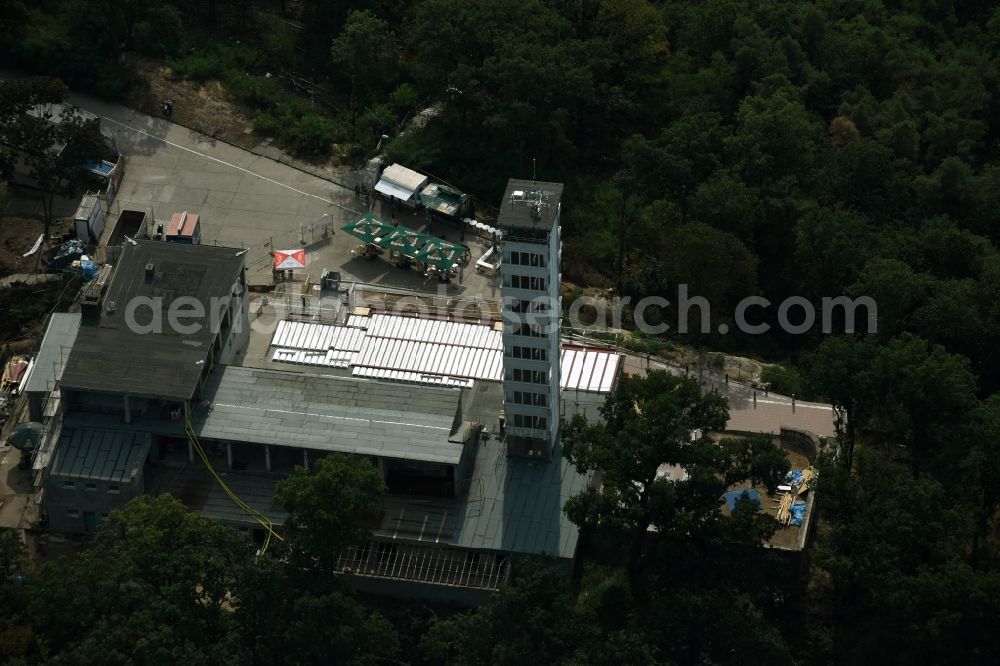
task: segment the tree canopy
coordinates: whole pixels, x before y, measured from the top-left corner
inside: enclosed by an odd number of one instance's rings
[[[382,502],[385,486],[378,469],[366,458],[345,454],[335,453],[316,460],[309,472],[299,467],[292,476],[279,482],[274,498],[289,514],[283,527],[291,554],[299,566],[306,568],[318,567],[328,575],[334,571],[337,558],[345,547],[365,543],[382,513]]]
[[[725,422],[725,405],[677,378],[626,379],[599,423],[570,422],[563,429],[568,460],[585,471],[601,470],[605,492],[584,492],[565,507],[584,532],[582,559],[611,569],[599,575],[589,568],[551,598],[542,598],[547,578],[523,578],[485,610],[436,623],[426,643],[428,659],[450,658],[449,637],[483,662],[514,660],[499,624],[511,624],[514,643],[557,661],[611,661],[616,649],[637,661],[720,662],[754,659],[830,663],[885,661],[994,663],[997,659],[997,395],[1000,389],[1000,59],[1000,9],[990,2],[651,0],[451,0],[261,3],[244,0],[0,1],[3,61],[111,98],[142,86],[130,64],[137,53],[193,81],[219,80],[260,133],[302,156],[358,168],[385,132],[393,159],[447,181],[495,205],[509,176],[564,182],[562,274],[578,287],[613,288],[623,297],[674,296],[680,284],[711,301],[712,330],[668,331],[669,341],[737,352],[789,367],[768,375],[837,407],[841,431],[821,474],[816,552],[778,586],[759,547],[769,527],[744,510],[727,517],[718,511],[719,490],[735,478],[772,485],[784,466],[762,440],[711,442],[704,434]],[[367,537],[382,489],[373,470],[333,459],[286,481],[280,494],[290,511],[288,558],[316,578],[344,544]],[[173,645],[184,659],[233,622],[251,621],[268,646],[239,633],[240,653],[262,664],[293,648],[290,626],[311,631],[322,616],[367,617],[331,586],[282,597],[278,581],[304,582],[293,570],[258,568],[259,603],[239,606],[231,618],[206,606],[184,619],[192,633],[175,641],[171,624],[153,633],[142,655]],[[69,118],[58,131],[23,109],[64,100],[65,88],[50,82],[4,85],[0,113],[3,134],[32,147],[34,175],[52,193],[73,180],[86,144],[83,126]],[[100,636],[77,621],[73,595],[48,587],[58,604],[22,604],[10,578],[3,583],[17,609],[0,623],[6,645],[37,645],[17,618],[47,609],[53,620],[30,627],[68,661],[85,661],[101,649],[116,657],[133,646],[106,613]],[[781,332],[775,307],[758,311],[770,334],[720,333],[738,301],[751,294],[777,304],[792,296],[871,298],[878,304],[876,327],[834,319],[836,335]],[[191,600],[169,588],[162,607],[128,607],[128,622],[160,621]],[[371,651],[371,634],[349,626],[329,644],[344,654]],[[106,590],[71,568],[61,574],[103,603]],[[538,635],[522,619],[570,617]],[[658,466],[673,463],[686,472],[680,483],[657,478]],[[42,155],[46,147],[66,142],[65,162]],[[593,628],[606,650],[586,640],[572,623]],[[112,563],[139,557],[106,544]],[[270,605],[298,608],[280,622]],[[185,591],[193,570],[180,560]],[[38,590],[59,577],[42,571]]]
[[[98,119],[87,120],[75,109],[65,104],[69,91],[61,80],[48,78],[29,78],[0,82],[0,176],[11,177],[18,162],[23,163],[27,176],[42,193],[43,211],[46,235],[52,220],[53,198],[58,195],[69,196],[78,193],[89,180],[87,163],[101,159],[105,152]]]

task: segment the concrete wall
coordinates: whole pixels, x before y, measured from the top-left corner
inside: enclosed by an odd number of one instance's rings
[[[96,392],[73,391],[65,390],[63,394],[62,406],[65,413],[70,413],[75,411],[111,415],[116,416],[124,422],[124,402],[121,394],[112,394]]]
[[[142,469],[131,483],[115,483],[50,475],[46,478],[44,510],[49,514],[49,530],[56,533],[73,534],[83,534],[87,532],[88,513],[93,515],[93,525],[99,524],[111,511],[124,507],[129,500],[144,493],[144,481]],[[117,486],[118,492],[114,492],[109,486]],[[93,489],[87,486],[93,484]]]
[[[811,462],[815,460],[822,446],[821,440],[815,435],[808,431],[785,426],[781,426],[780,431],[780,440],[783,446],[800,452],[806,456]]]
[[[456,495],[463,496],[468,492],[471,479],[473,474],[476,455],[481,439],[484,435],[480,430],[473,434],[472,438],[463,445],[463,452],[459,463],[455,470],[455,477]]]
[[[599,422],[603,418],[600,413],[600,409],[606,402],[607,394],[568,389],[561,392],[562,408],[562,418],[567,421],[577,414],[583,415],[590,423]]]

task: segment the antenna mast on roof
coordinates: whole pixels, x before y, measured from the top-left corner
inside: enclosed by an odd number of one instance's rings
[[[537,183],[537,167],[536,158],[532,158],[532,162],[533,170],[530,190],[513,190],[510,194],[510,203],[512,208],[519,203],[526,204],[530,209],[530,215],[533,225],[537,225],[542,220],[542,209],[551,206],[547,194]]]

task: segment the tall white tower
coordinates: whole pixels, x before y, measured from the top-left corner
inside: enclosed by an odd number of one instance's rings
[[[560,201],[564,184],[509,179],[498,219],[498,227],[502,230],[504,242],[501,270],[504,361],[504,393],[505,432],[508,455],[548,459],[559,434],[560,400],[560,322],[561,312],[560,289],[561,278]]]

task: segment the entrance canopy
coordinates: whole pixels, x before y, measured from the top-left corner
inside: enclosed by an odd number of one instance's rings
[[[381,180],[375,185],[375,190],[384,196],[398,199],[401,201],[407,201],[413,196],[413,192],[386,180]]]
[[[406,205],[413,207],[419,202],[419,192],[427,183],[429,179],[424,175],[398,164],[392,164],[382,172],[381,178],[375,186],[375,190],[385,196],[398,200]]]
[[[293,250],[276,250],[274,256],[274,270],[283,270],[302,269],[306,267],[305,249],[295,249]]]

